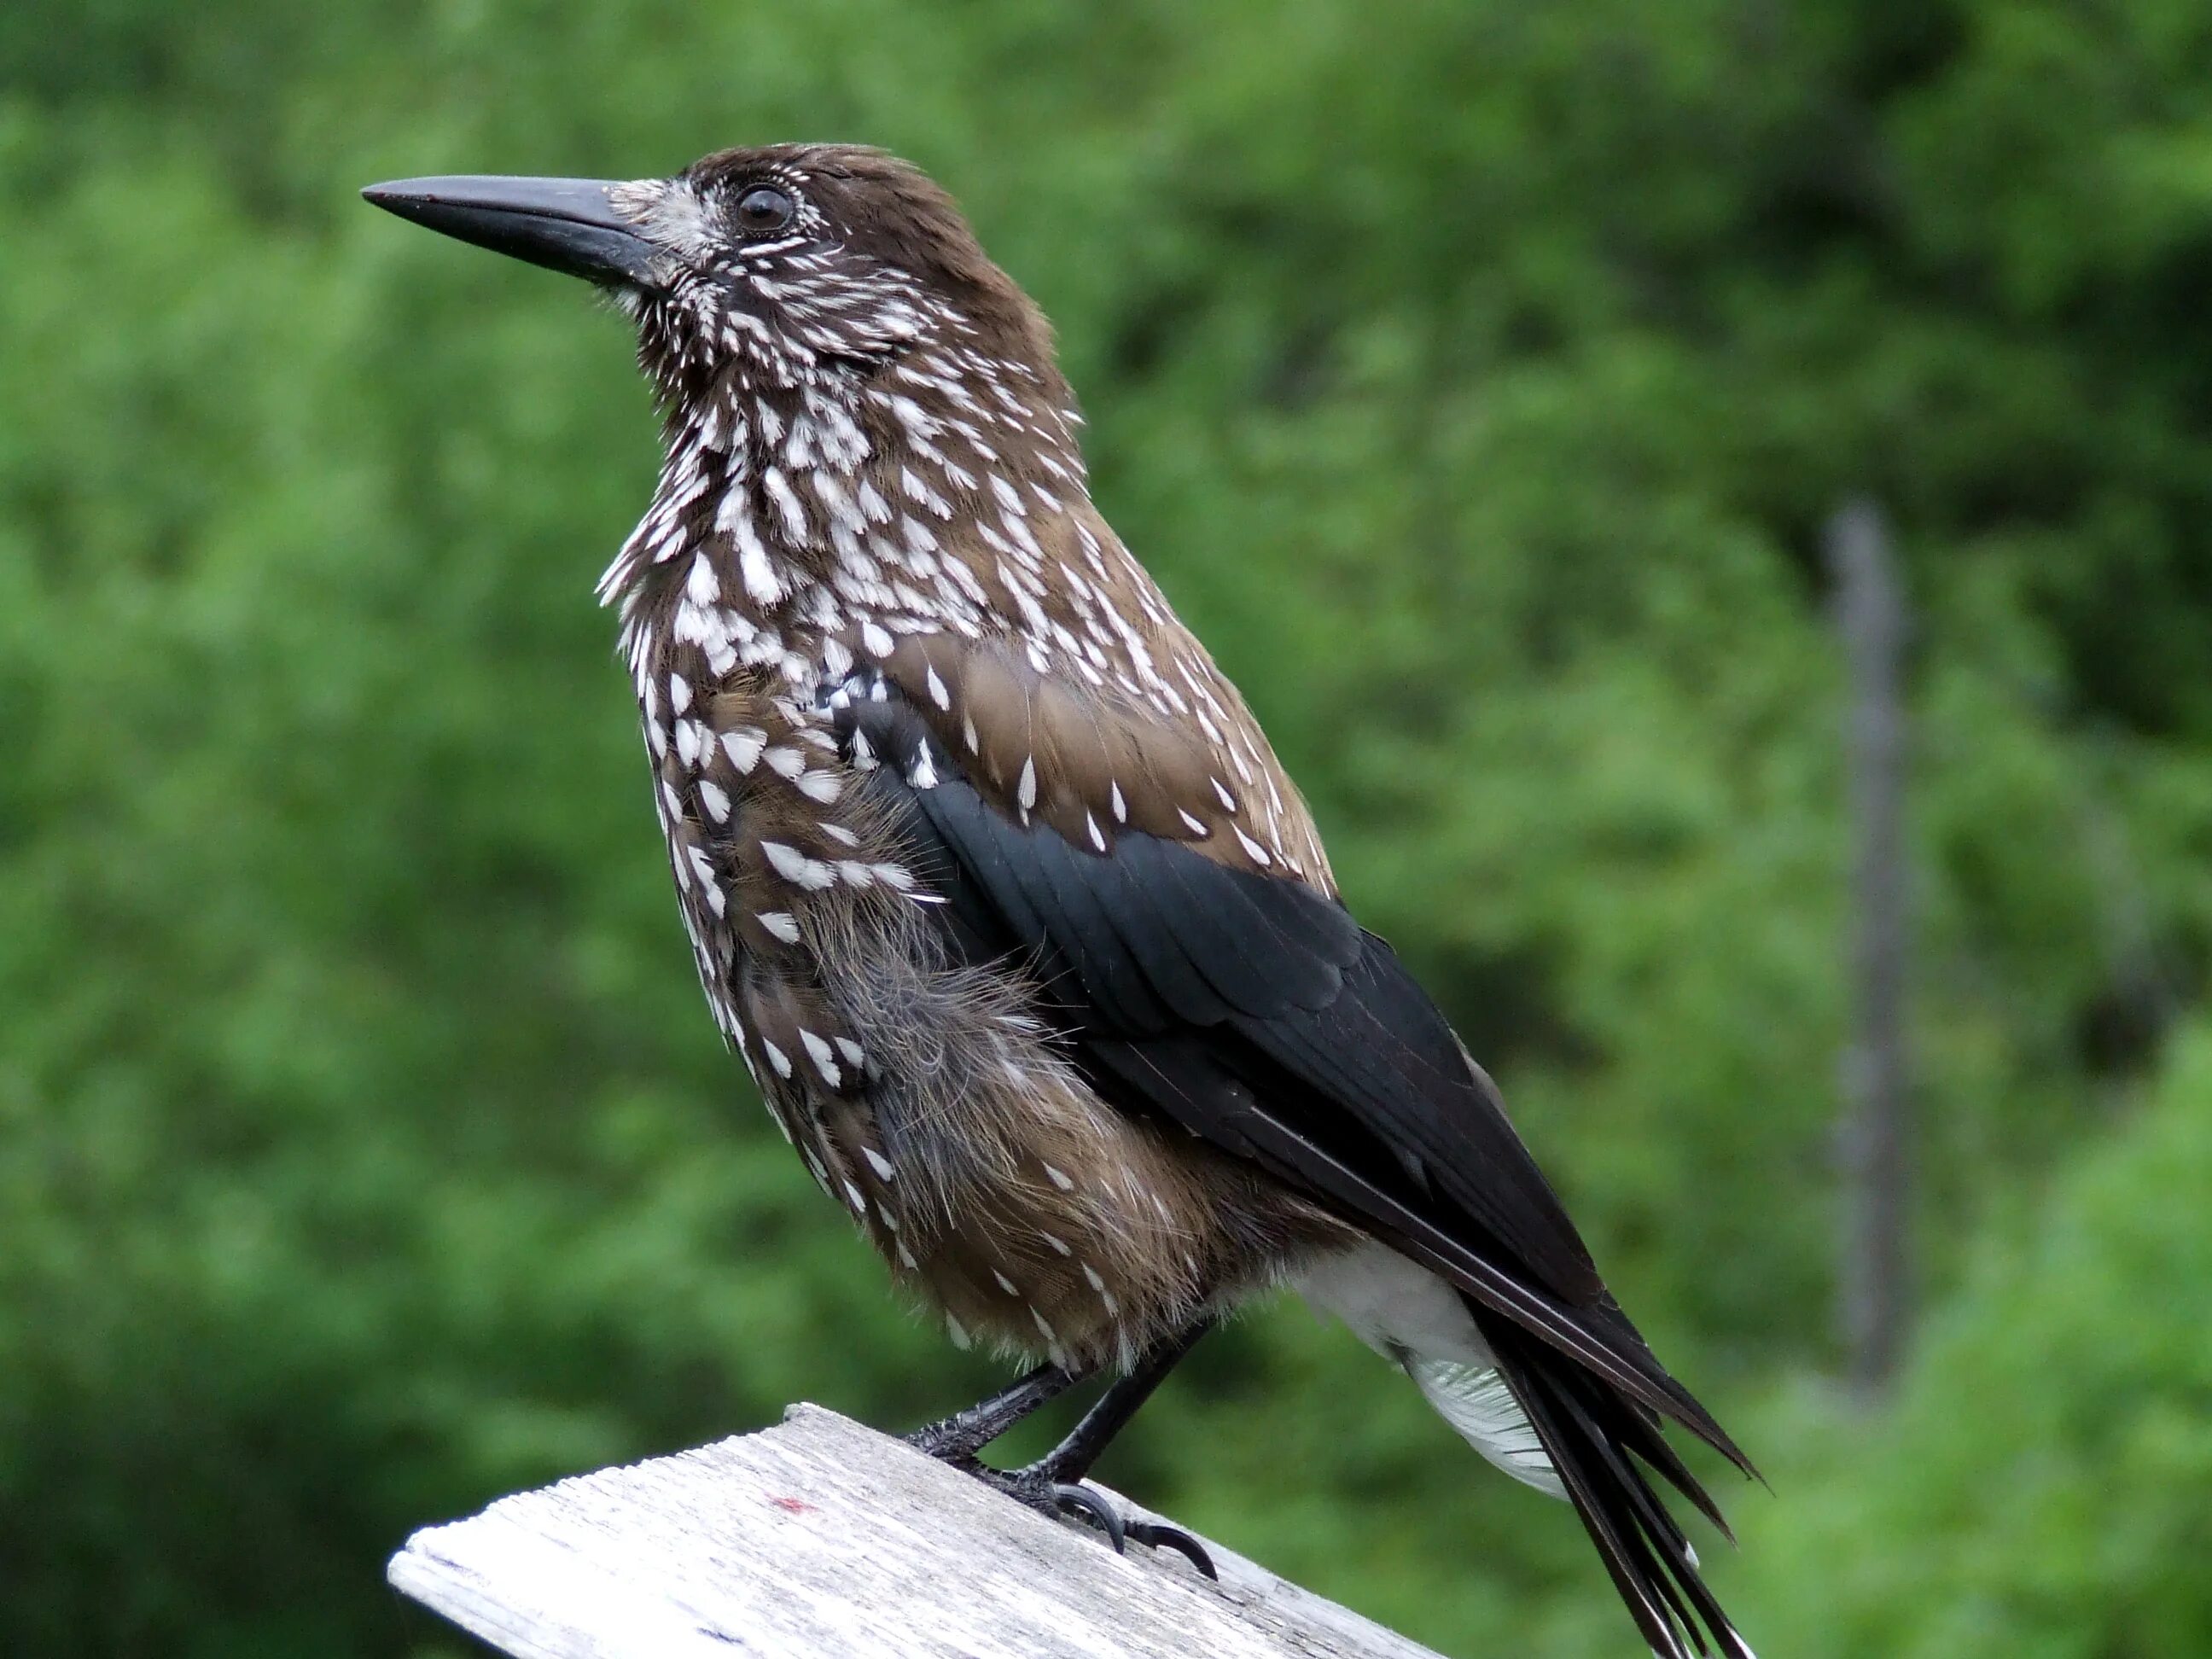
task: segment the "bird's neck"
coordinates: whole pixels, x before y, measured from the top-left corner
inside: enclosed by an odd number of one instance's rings
[[[1020,612],[1024,587],[1042,582],[1048,557],[1038,530],[1079,517],[1092,520],[1073,410],[1057,377],[955,344],[935,344],[867,373],[833,365],[805,377],[766,377],[738,362],[671,412],[661,473],[652,505],[600,581],[600,598],[622,608],[624,651],[636,673],[671,643],[694,645],[717,678],[747,665],[779,669],[797,685],[819,678],[824,642],[955,629],[975,635]]]

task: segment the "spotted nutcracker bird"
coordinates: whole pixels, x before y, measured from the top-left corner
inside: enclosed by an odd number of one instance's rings
[[[986,255],[949,197],[909,164],[860,147],[787,145],[716,153],[665,181],[434,177],[371,187],[369,201],[436,231],[593,281],[631,318],[665,417],[665,461],[652,505],[601,580],[634,682],[681,909],[714,1017],[815,1179],[951,1334],[1042,1360],[1008,1390],[915,1435],[915,1443],[1040,1509],[1080,1504],[1105,1531],[1205,1553],[1182,1534],[1130,1525],[1078,1480],[1172,1364],[1225,1310],[1287,1285],[1391,1359],[1473,1448],[1512,1476],[1572,1503],[1647,1642],[1662,1655],[1746,1654],[1650,1478],[1656,1474],[1719,1525],[1717,1510],[1660,1431],[1671,1419],[1750,1472],[1745,1455],[1640,1339],[1504,1112],[1496,1088],[1388,946],[1342,905],[1313,820],[1249,709],[1092,503],[1078,437],[1080,421],[1042,313]],[[1060,1449],[1023,1471],[986,1468],[979,1449],[1063,1388],[1102,1370],[1121,1375]]]

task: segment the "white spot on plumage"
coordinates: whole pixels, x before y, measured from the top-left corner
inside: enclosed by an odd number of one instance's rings
[[[1072,1192],[1074,1188],[1074,1182],[1066,1174],[1051,1164],[1048,1163],[1042,1165],[1045,1173],[1054,1187],[1064,1192]]]
[[[749,775],[757,763],[766,744],[766,733],[754,728],[738,728],[722,734],[721,744],[732,764],[740,775]]]
[[[702,550],[695,554],[686,580],[685,595],[691,604],[702,609],[713,605],[720,597],[720,585],[712,563]]]
[[[797,945],[799,936],[799,930],[794,917],[789,913],[779,911],[763,911],[757,913],[755,919],[766,932],[787,945]]]
[[[868,1162],[879,1178],[888,1183],[896,1178],[896,1169],[885,1157],[872,1146],[863,1149]]]
[[[739,520],[734,535],[739,552],[740,577],[747,595],[763,605],[773,605],[784,597],[785,588],[767,551],[749,517]]]
[[[788,542],[797,547],[806,544],[806,519],[803,505],[781,471],[771,465],[763,471],[762,482],[780,517],[783,532]]]
[[[1102,1304],[1109,1317],[1119,1317],[1119,1303],[1114,1293],[1106,1287],[1103,1278],[1088,1262],[1082,1264],[1082,1270],[1086,1281],[1099,1297]]]
[[[829,864],[809,857],[786,843],[763,840],[759,844],[763,854],[782,878],[807,890],[823,890],[833,884],[836,876]]]
[[[794,1068],[787,1054],[775,1043],[763,1036],[761,1040],[761,1046],[771,1066],[780,1078],[788,1079],[793,1076]]]
[[[801,1027],[798,1034],[804,1048],[825,1082],[834,1090],[842,1085],[842,1072],[837,1065],[830,1045],[816,1033]]]

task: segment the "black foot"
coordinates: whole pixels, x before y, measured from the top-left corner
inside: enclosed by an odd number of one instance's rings
[[[938,1461],[963,1464],[972,1461],[983,1443],[976,1438],[976,1431],[957,1417],[938,1420],[913,1431],[902,1437],[906,1444]]]
[[[986,1445],[1079,1381],[1077,1375],[1051,1365],[1039,1366],[1013,1383],[967,1409],[917,1430],[905,1437],[908,1444],[933,1458],[958,1464],[968,1462]]]
[[[958,1464],[965,1473],[1027,1507],[1050,1516],[1073,1515],[1097,1528],[1117,1553],[1126,1553],[1126,1543],[1132,1540],[1152,1548],[1172,1549],[1186,1557],[1202,1575],[1218,1581],[1218,1575],[1203,1546],[1194,1537],[1179,1528],[1154,1522],[1127,1522],[1103,1496],[1088,1486],[1056,1480],[1042,1464],[1011,1471],[997,1470],[969,1459]]]

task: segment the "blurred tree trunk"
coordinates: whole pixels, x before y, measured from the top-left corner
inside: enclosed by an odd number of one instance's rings
[[[1849,663],[1850,700],[1845,728],[1853,839],[1852,1031],[1843,1061],[1844,1114],[1838,1135],[1845,1185],[1838,1313],[1852,1386],[1869,1401],[1884,1395],[1900,1362],[1910,1318],[1911,1133],[1906,1018],[1909,948],[1908,875],[1903,820],[1908,736],[1899,681],[1908,619],[1882,516],[1870,501],[1855,499],[1835,514],[1826,531],[1826,552],[1836,588],[1838,620]]]

